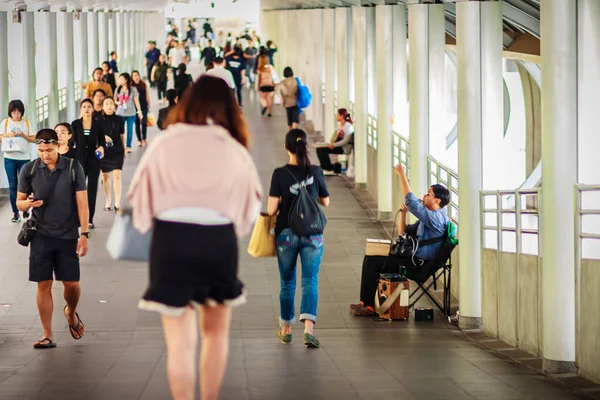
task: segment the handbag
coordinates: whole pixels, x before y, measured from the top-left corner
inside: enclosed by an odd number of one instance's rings
[[[276,216],[271,216],[266,213],[261,213],[256,220],[247,251],[253,258],[266,257],[272,257],[276,256],[276,240],[274,231],[276,220]]]
[[[35,220],[31,219],[25,221],[22,226],[17,238],[18,243],[24,247],[28,247],[37,231],[37,224]]]
[[[279,84],[281,81],[277,73],[273,67],[271,67],[271,76],[272,80],[275,85]]]
[[[4,137],[1,143],[1,151],[4,152],[23,152],[24,150],[24,141],[25,140],[20,137]]]
[[[132,209],[122,209],[116,216],[107,241],[106,248],[110,256],[114,259],[128,261],[132,261],[145,262],[149,261],[151,240],[152,238],[152,229],[143,234],[133,226]]]

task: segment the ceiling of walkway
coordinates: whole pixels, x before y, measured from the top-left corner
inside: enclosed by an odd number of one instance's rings
[[[11,1],[5,0],[0,0],[0,5],[8,6],[12,9],[26,6],[28,11],[36,11],[41,9],[66,7],[68,11],[76,9],[103,10],[110,9],[115,10],[119,9],[134,10],[163,10],[167,5],[169,0],[48,0],[44,1],[26,0]],[[182,2],[188,2],[186,0]]]
[[[513,37],[511,33],[527,32],[534,36],[539,38],[540,28],[540,0],[502,0],[504,7],[503,6],[505,37],[505,46],[508,47],[512,41]],[[390,4],[395,4],[414,3],[414,0],[398,0],[400,1],[388,0],[261,0],[261,8],[265,10],[315,8],[348,7],[355,6],[370,6]],[[456,14],[454,0],[430,0],[431,3],[437,2],[446,4],[446,29],[449,35],[455,37],[456,27]]]

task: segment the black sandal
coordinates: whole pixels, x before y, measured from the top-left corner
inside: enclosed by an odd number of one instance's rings
[[[49,338],[44,338],[39,341],[32,346],[36,349],[45,349],[54,348],[58,345]]]
[[[110,207],[104,207],[104,211],[110,211],[113,209]]]
[[[81,338],[85,335],[79,333],[79,329],[83,327],[84,327],[84,325],[77,312],[75,312],[75,316],[77,317],[77,323],[74,327],[70,325],[67,313],[66,312],[66,308],[67,310],[68,306],[69,305],[65,306],[63,310],[68,324],[70,333],[72,337],[76,340],[82,339]],[[76,338],[76,334],[80,336]]]

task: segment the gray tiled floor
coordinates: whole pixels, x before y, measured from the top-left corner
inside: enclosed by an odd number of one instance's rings
[[[281,345],[273,336],[278,316],[278,274],[275,259],[254,260],[244,253],[241,260],[242,278],[249,290],[249,303],[234,312],[229,366],[221,398],[226,400],[317,399],[486,399],[570,399],[575,397],[554,387],[550,381],[524,368],[515,366],[469,344],[460,333],[443,323],[439,315],[435,324],[418,324],[413,321],[385,323],[350,317],[347,304],[357,300],[365,237],[381,237],[381,228],[366,215],[340,178],[328,178],[332,196],[332,207],[327,210],[330,221],[326,234],[326,248],[320,278],[319,318],[316,332],[322,342],[322,349],[308,350],[297,341],[303,331],[300,325],[294,327],[295,342],[290,346]],[[165,372],[165,349],[159,319],[156,315],[138,310],[135,304],[146,286],[147,266],[138,264],[113,262],[103,248],[111,223],[111,214],[99,211],[90,254],[82,264],[83,292],[80,313],[88,328],[83,340],[76,342],[70,338],[63,315],[60,283],[55,288],[55,318],[53,322],[59,347],[48,351],[36,351],[30,345],[42,335],[35,303],[35,285],[27,281],[28,252],[17,245],[15,239],[19,226],[10,224],[10,210],[6,204],[0,210],[0,304],[10,304],[0,307],[0,399],[78,399],[170,399]],[[266,189],[273,169],[286,161],[283,143],[285,124],[282,109],[276,109],[273,119],[261,118],[253,94],[248,100],[245,110],[254,138],[253,154]],[[141,152],[137,151],[127,160],[125,178],[127,184]],[[103,194],[99,194],[99,209],[103,204]]]

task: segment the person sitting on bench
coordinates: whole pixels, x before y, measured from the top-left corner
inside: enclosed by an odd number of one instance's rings
[[[353,121],[350,114],[346,108],[340,108],[336,114],[336,121],[339,125],[340,129],[334,133],[326,147],[317,147],[317,154],[321,168],[325,171],[331,172],[332,171],[336,174],[340,174],[342,171],[342,165],[338,162],[332,164],[330,158],[330,154],[335,154],[339,155],[343,154],[348,155],[352,152],[354,143],[354,132]]]
[[[436,184],[431,186],[428,191],[423,197],[422,201],[413,194],[402,165],[397,165],[396,170],[399,177],[402,193],[406,193],[405,202],[401,205],[399,213],[398,235],[406,234],[417,238],[419,242],[442,237],[446,234],[449,218],[444,208],[450,202],[450,191],[442,185]],[[360,303],[350,305],[352,313],[356,316],[367,316],[376,315],[374,307],[374,298],[380,273],[396,273],[400,271],[400,267],[411,268],[417,268],[427,261],[435,259],[437,253],[443,243],[438,242],[418,247],[413,257],[387,256],[365,256],[363,261],[360,296]],[[408,212],[414,215],[419,220],[414,224],[407,226],[406,221]]]

